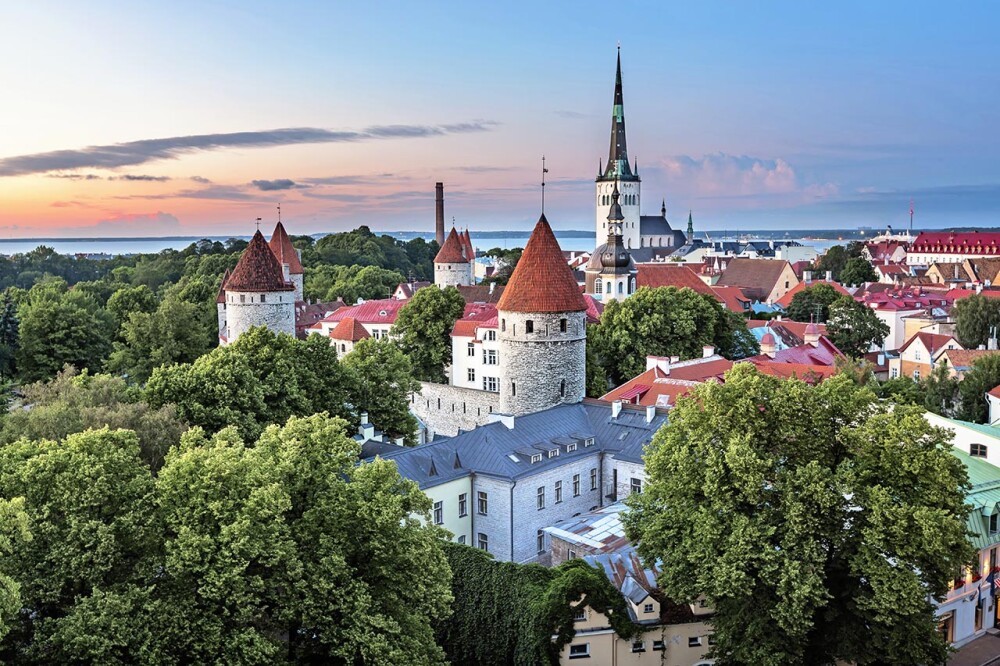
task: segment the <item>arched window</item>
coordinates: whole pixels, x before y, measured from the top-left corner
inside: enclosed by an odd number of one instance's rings
[[[983,444],[977,443],[971,443],[970,446],[970,456],[975,457],[987,458],[987,446]]]
[[[636,280],[633,276],[633,278],[631,278],[630,292],[629,291],[630,294],[635,292],[636,288]]]
[[[595,280],[595,293],[598,294],[602,294],[602,287],[603,283],[599,280]]]
[[[624,284],[623,282],[619,282],[618,285],[618,293],[621,294],[624,292]]]
[[[608,295],[613,294],[613,292],[612,285],[610,281],[607,281],[605,287],[606,285],[606,291]]]

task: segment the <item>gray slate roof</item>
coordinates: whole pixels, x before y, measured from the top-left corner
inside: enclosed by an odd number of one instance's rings
[[[513,481],[566,464],[579,457],[589,456],[600,450],[611,453],[618,459],[640,463],[642,452],[655,433],[667,420],[666,412],[658,411],[650,423],[646,422],[645,410],[624,408],[615,420],[611,418],[611,404],[588,400],[583,403],[557,406],[540,412],[515,418],[513,430],[500,423],[490,423],[450,438],[436,439],[428,444],[387,453],[382,457],[395,461],[401,475],[418,483],[423,490],[474,473]],[[576,451],[567,451],[566,444],[577,443]],[[591,447],[584,446],[587,438],[593,438],[594,443]],[[532,463],[531,456],[539,454],[542,460]],[[549,458],[549,450],[558,450],[559,454]]]

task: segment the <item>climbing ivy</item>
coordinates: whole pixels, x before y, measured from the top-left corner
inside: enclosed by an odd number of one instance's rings
[[[485,551],[458,544],[447,544],[445,550],[453,574],[452,591],[454,598],[451,615],[436,626],[436,639],[452,663],[533,665],[558,663],[558,654],[574,635],[573,609],[570,604],[583,597],[585,605],[607,616],[615,632],[626,640],[638,633],[639,627],[631,622],[623,597],[612,585],[603,572],[580,560],[572,560],[554,568],[546,568],[536,564],[523,565],[496,561]]]

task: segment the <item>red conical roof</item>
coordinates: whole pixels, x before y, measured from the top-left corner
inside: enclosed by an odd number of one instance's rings
[[[276,226],[271,238],[269,242],[269,246],[271,250],[281,264],[289,264],[289,274],[303,274],[304,272],[297,252],[293,245],[280,220]]]
[[[225,293],[226,283],[229,277],[230,273],[228,269],[225,270],[217,295],[216,304],[225,303]]]
[[[259,229],[251,240],[226,283],[226,291],[294,291],[294,286],[284,280],[282,267],[274,253],[270,249]]]
[[[465,246],[467,250],[467,257],[471,260],[475,259],[475,252],[468,229],[466,229],[462,236]]]
[[[497,305],[498,310],[518,312],[564,312],[587,311],[587,304],[543,213],[536,225]]]
[[[453,226],[451,231],[433,262],[436,263],[466,263],[470,260],[468,256],[464,241],[459,233]]]

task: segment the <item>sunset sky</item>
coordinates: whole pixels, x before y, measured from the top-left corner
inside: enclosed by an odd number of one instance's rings
[[[993,2],[682,3],[400,2],[52,2],[5,2],[0,29],[0,237],[249,234],[256,216],[272,223],[278,203],[292,233],[344,230],[365,224],[376,230],[433,229],[433,182],[445,181],[447,217],[474,229],[528,229],[538,216],[541,154],[547,157],[546,214],[556,228],[593,228],[593,178],[607,155],[616,43],[621,42],[629,154],[638,158],[645,214],[657,212],[666,197],[669,219],[682,227],[690,208],[700,229],[851,228],[905,224],[912,197],[918,226],[1000,225],[1000,5]]]

